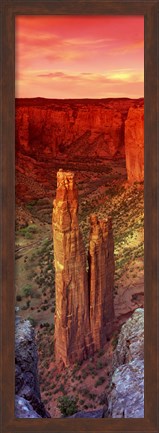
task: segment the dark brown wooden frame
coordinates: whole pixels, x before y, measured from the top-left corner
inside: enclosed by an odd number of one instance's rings
[[[158,311],[157,286],[157,277],[158,273],[157,258],[158,233],[157,228],[159,216],[157,206],[159,195],[157,171],[158,156],[157,149],[157,123],[159,124],[158,88],[157,84],[159,77],[157,69],[157,60],[159,60],[157,26],[159,10],[159,0],[110,0],[6,0],[2,0],[1,8],[2,48],[2,131],[1,135],[2,149],[2,240],[2,340],[1,391],[2,429],[3,433],[39,432],[43,433],[50,432],[62,433],[85,432],[89,433],[100,432],[159,432],[159,426],[157,416],[158,403],[157,368],[157,343],[158,339],[157,328]],[[14,269],[14,221],[15,183],[15,127],[14,123],[15,115],[14,92],[15,81],[14,66],[15,33],[14,22],[15,15],[63,15],[90,15],[110,14],[115,15],[144,15],[145,21],[145,419],[99,419],[95,420],[87,419],[14,419],[14,413]]]

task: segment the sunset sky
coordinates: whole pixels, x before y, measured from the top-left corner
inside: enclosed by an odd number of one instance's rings
[[[140,16],[93,16],[18,16],[16,20],[16,97],[74,98],[92,98],[125,97],[137,98],[144,96],[144,17]]]

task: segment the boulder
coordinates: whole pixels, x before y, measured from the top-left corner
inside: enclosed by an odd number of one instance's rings
[[[140,308],[135,311],[130,319],[122,326],[114,356],[114,368],[116,368],[112,377],[111,386],[108,395],[108,412],[105,416],[116,418],[144,418],[144,310]]]
[[[17,395],[15,398],[15,418],[41,418],[41,416],[35,411],[30,403],[25,399]]]
[[[37,367],[38,361],[37,349],[36,347],[34,330],[29,320],[24,320],[19,317],[16,317],[15,330],[15,393],[17,398],[21,397],[30,403],[34,411],[37,412],[40,417],[46,418],[50,416],[45,409],[44,405],[41,399],[38,377],[38,371]],[[18,414],[20,410],[20,403],[18,405]],[[23,400],[15,400],[18,401],[23,403]]]

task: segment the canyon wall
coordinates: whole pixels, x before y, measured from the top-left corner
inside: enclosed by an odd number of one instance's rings
[[[47,156],[72,158],[89,156],[90,157],[124,157],[125,153],[124,144],[124,128],[125,122],[129,108],[135,105],[137,101],[125,98],[121,99],[77,100],[52,100],[40,98],[31,99],[20,99],[16,100],[16,150],[39,159],[43,159]],[[138,99],[138,104],[142,104],[142,100]]]
[[[144,179],[144,106],[140,106],[136,107],[131,107],[129,110],[127,119],[125,123],[125,143],[126,163],[128,182],[133,183],[134,181],[138,182],[142,182]]]
[[[60,170],[57,174],[57,189],[53,209],[53,231],[54,253],[55,277],[56,299],[55,324],[55,357],[58,362],[61,358],[66,366],[71,362],[80,361],[91,355],[105,343],[108,336],[111,334],[114,315],[113,302],[114,270],[114,247],[112,233],[111,220],[99,222],[94,215],[90,218],[92,227],[90,237],[89,262],[89,273],[86,272],[86,256],[83,241],[78,222],[78,193],[74,177],[74,173]]]

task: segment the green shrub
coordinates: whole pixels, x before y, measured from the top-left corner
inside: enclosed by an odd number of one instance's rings
[[[70,416],[72,415],[78,411],[77,400],[78,399],[73,396],[69,396],[63,395],[65,396],[60,396],[58,399],[58,407],[63,415],[66,416]]]
[[[27,297],[31,296],[32,294],[32,286],[30,284],[26,284],[28,285],[23,286],[22,291],[24,296]]]
[[[36,323],[35,319],[29,316],[27,319],[28,320],[29,320],[32,326],[35,327]]]
[[[96,398],[96,394],[95,394],[91,392],[90,394],[89,392],[89,398],[93,400],[97,399]]]
[[[97,387],[101,385],[105,382],[105,377],[101,377],[103,376],[99,377],[99,378],[95,384],[95,387]]]
[[[33,200],[27,204],[26,207],[28,209],[33,209],[31,208],[37,204],[37,200]]]
[[[19,234],[20,234],[25,237],[28,238],[32,238],[32,234],[33,234],[37,233],[38,229],[36,225],[34,224],[32,224],[24,228],[22,228],[19,230]]]
[[[19,302],[23,299],[22,298],[21,295],[17,295],[16,297],[16,301]]]
[[[98,362],[97,360],[97,369],[102,369],[103,367],[103,363],[100,359]]]
[[[82,373],[82,378],[85,379],[88,375],[87,371],[83,370]]]
[[[104,354],[104,350],[102,349],[100,349],[97,355],[99,357],[103,356]]]
[[[112,341],[112,345],[114,351],[118,343],[118,336],[119,335],[115,334],[113,340]]]
[[[59,392],[60,391],[64,394],[66,394],[64,386],[64,384],[61,384],[59,388]]]

